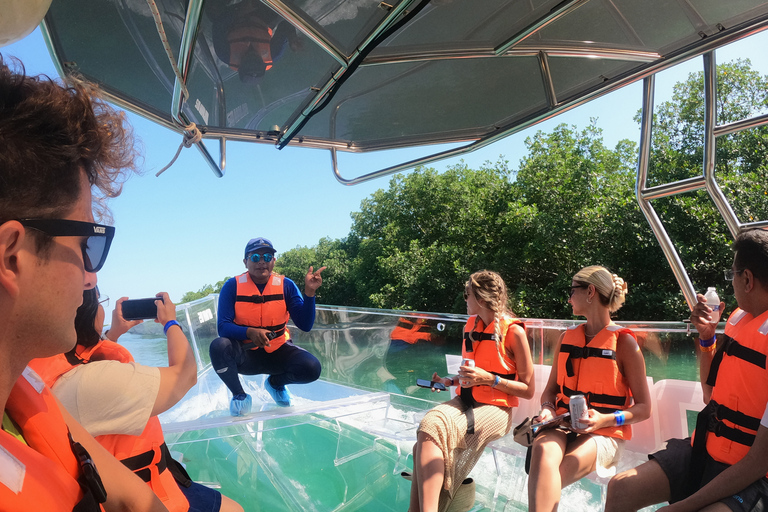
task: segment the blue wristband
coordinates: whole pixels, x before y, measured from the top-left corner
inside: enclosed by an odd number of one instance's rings
[[[495,375],[495,379],[494,382],[491,387],[495,388],[500,382],[500,377],[497,375]]]
[[[625,422],[625,413],[622,411],[614,411],[614,415],[616,422],[616,426],[622,426]]]
[[[707,348],[711,346],[715,343],[716,339],[716,336],[714,336],[710,339],[706,340],[699,339],[699,343],[701,348]]]
[[[174,320],[169,320],[164,326],[164,333],[167,337],[167,333],[170,328],[175,325],[180,327],[181,329],[181,326],[178,321]]]

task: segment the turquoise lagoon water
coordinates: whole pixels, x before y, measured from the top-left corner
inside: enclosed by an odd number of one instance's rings
[[[463,317],[425,314],[433,330],[431,340],[412,345],[390,341],[390,334],[402,312],[319,307],[315,328],[309,334],[293,329],[293,341],[314,353],[324,365],[320,382],[291,388],[298,404],[290,414],[274,405],[263,390],[261,376],[245,378],[247,390],[254,396],[254,416],[237,420],[230,419],[227,409],[229,395],[209,366],[207,347],[215,335],[210,319],[199,324],[194,320],[208,317],[206,310],[216,311],[212,300],[189,304],[178,315],[194,345],[200,369],[200,381],[180,405],[161,416],[172,453],[183,461],[194,480],[219,489],[243,505],[246,511],[270,511],[407,510],[410,484],[398,475],[413,464],[410,455],[417,422],[427,409],[450,396],[446,393],[437,394],[415,386],[415,379],[449,374],[445,354],[459,354]],[[526,481],[522,466],[522,448],[505,439],[496,450],[487,450],[472,475],[478,483],[478,498],[474,510],[526,510]],[[693,342],[684,323],[634,323],[646,360],[647,374],[657,381],[663,379],[699,380]],[[140,334],[128,333],[120,341],[144,364],[159,366],[167,364],[166,342],[160,332]],[[575,322],[531,321],[528,331],[535,363],[551,364],[551,349],[562,330]],[[564,490],[561,511],[601,509],[601,482],[586,479]]]

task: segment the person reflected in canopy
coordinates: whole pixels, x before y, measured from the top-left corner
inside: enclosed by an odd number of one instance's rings
[[[257,85],[277,61],[284,57],[287,49],[297,51],[301,49],[301,43],[295,28],[276,13],[260,2],[253,0],[238,0],[226,1],[221,0],[212,2],[206,6],[207,12],[213,24],[212,28],[214,48],[217,57],[237,73],[242,83]]]

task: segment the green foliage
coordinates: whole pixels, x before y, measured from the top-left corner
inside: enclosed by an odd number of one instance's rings
[[[637,203],[634,190],[637,144],[621,140],[613,149],[605,147],[596,119],[585,129],[560,124],[549,133],[539,132],[526,140],[528,153],[513,171],[503,159],[473,171],[462,162],[441,172],[422,167],[409,174],[393,176],[387,189],[380,189],[362,202],[347,238],[336,240],[322,238],[315,247],[298,247],[281,255],[274,267],[302,287],[308,267],[327,266],[317,301],[328,304],[458,313],[466,311],[461,291],[469,274],[482,268],[498,271],[509,285],[511,308],[522,317],[567,318],[571,316],[566,294],[573,275],[583,266],[600,263],[624,278],[631,288],[626,303],[617,316],[624,319],[663,320],[687,318],[689,311],[670,268]],[[654,201],[653,206],[668,230],[697,290],[714,284],[724,292],[722,270],[731,266],[730,235],[714,205],[703,191]],[[701,175],[703,147],[703,73],[695,73],[674,87],[673,99],[657,107],[652,143],[650,185]],[[768,219],[768,169],[764,158],[768,150],[768,128],[763,127],[719,138],[714,176],[742,221]],[[751,69],[749,61],[738,61],[718,66],[718,121],[719,125],[768,111],[768,79]],[[219,290],[224,281],[184,296],[186,301]],[[721,293],[731,307],[733,298]]]
[[[214,285],[207,284],[197,291],[195,292],[188,292],[183,295],[179,303],[184,303],[191,302],[198,299],[203,298],[211,294],[216,293],[220,293],[221,289],[225,282],[231,277],[227,277],[220,281],[219,281]]]

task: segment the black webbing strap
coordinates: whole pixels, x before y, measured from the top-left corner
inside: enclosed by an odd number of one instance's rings
[[[164,451],[162,456],[167,462],[167,466],[176,481],[185,488],[189,488],[192,484],[192,480],[183,465],[171,456],[170,452],[166,444],[164,442],[161,448]]]
[[[155,457],[155,450],[149,450],[142,453],[120,460],[123,464],[145,482],[150,482],[151,478],[151,471],[150,467]],[[161,456],[157,464],[158,473],[161,473],[167,469],[168,463],[167,459],[171,458],[167,447],[164,442],[160,447]]]
[[[464,338],[465,348],[466,352],[473,352],[473,341],[476,342],[487,340],[496,340],[496,334],[491,333],[464,332]]]
[[[606,404],[611,406],[620,407],[626,405],[627,397],[622,395],[613,395],[588,392],[583,392],[571,389],[566,386],[562,386],[562,393],[569,398],[574,395],[582,394],[585,396],[590,407],[601,412],[613,412],[616,408],[612,409],[609,408],[603,411],[599,407],[595,407],[594,404]],[[563,406],[568,407],[564,402]]]
[[[274,330],[274,326],[268,327],[258,327],[256,328],[264,329],[268,330],[274,334],[269,340],[282,336],[285,332],[285,324],[281,324],[283,327],[278,330]],[[242,341],[244,348],[249,349],[258,348],[252,340],[248,339]]]
[[[472,394],[471,388],[460,387],[460,396],[462,401],[467,408],[465,412],[467,419],[467,427],[466,434],[475,434],[474,428],[475,424],[474,412],[474,408],[477,403]]]
[[[725,354],[738,358],[755,365],[762,369],[766,369],[766,355],[762,353],[744,346],[740,344],[730,336],[725,336],[724,341],[721,346],[719,346],[711,363],[709,372],[706,383],[710,386],[714,386],[715,384],[720,365]]]
[[[467,408],[465,412],[467,419],[467,434],[474,434],[475,421],[473,408],[479,404],[474,398],[471,387],[468,388],[460,387],[460,396],[462,401]],[[494,372],[489,372],[494,375],[498,375],[499,377],[513,380],[516,378],[516,374],[502,374]]]
[[[707,432],[712,432],[715,436],[724,437],[733,442],[751,447],[755,439],[755,435],[725,425],[722,420],[727,420],[741,427],[756,431],[760,425],[760,419],[729,408],[712,400],[706,406],[697,416],[694,440],[692,448],[691,465],[691,470],[687,484],[689,491],[695,492],[700,486],[705,461],[707,456],[706,445]]]
[[[583,359],[593,357],[615,360],[616,356],[615,351],[609,349],[590,347],[580,347],[568,344],[565,344],[560,346],[560,352],[568,353],[569,355],[566,361],[566,369],[568,377],[573,377],[575,374],[572,362],[572,359]]]
[[[96,467],[90,455],[84,447],[73,439],[69,431],[68,436],[71,448],[76,458],[81,469],[81,475],[78,481],[83,491],[84,495],[80,502],[72,509],[79,512],[95,510],[100,510],[98,503],[105,503],[107,498],[107,493]]]
[[[275,294],[271,295],[236,295],[236,302],[245,302],[259,304],[275,301],[283,300],[283,294]]]

